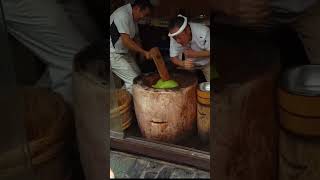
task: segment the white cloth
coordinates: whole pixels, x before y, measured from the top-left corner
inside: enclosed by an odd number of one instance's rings
[[[47,64],[48,71],[50,76],[51,84],[51,88],[55,91],[63,95],[64,99],[70,104],[72,104],[72,67],[74,55],[80,51],[84,47],[93,41],[99,38],[97,27],[90,18],[82,1],[76,0],[67,0],[64,4],[59,3],[55,0],[3,0],[4,12],[9,33],[15,37],[19,41],[27,47],[36,55]]]
[[[110,53],[110,61],[112,72],[115,74],[125,82],[125,87],[132,95],[132,87],[134,78],[138,76],[141,72],[134,59],[130,54],[126,54]]]
[[[184,47],[180,44],[175,41],[174,38],[170,37],[170,57],[177,57],[181,59],[182,54],[185,49],[190,48],[196,51],[205,50],[210,51],[210,30],[207,26],[197,23],[188,23],[190,26],[192,34],[192,39],[188,46]],[[209,63],[210,58],[195,58],[197,59],[193,59],[195,64],[198,65],[205,65]]]
[[[111,14],[110,19],[110,52],[121,53],[128,53],[128,48],[124,46],[121,40],[120,35],[122,33],[128,34],[132,40],[138,33],[138,24],[134,22],[132,14],[132,7],[130,3],[129,3],[117,9]]]
[[[184,16],[180,14],[179,13],[178,17],[182,17],[184,20],[183,24],[182,24],[178,30],[179,31],[174,32],[176,33],[170,33],[169,31],[168,35],[169,37],[173,37],[176,36],[182,32],[183,32],[187,25],[187,17]]]

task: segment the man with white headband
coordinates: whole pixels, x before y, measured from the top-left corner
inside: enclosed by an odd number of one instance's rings
[[[191,69],[196,66],[204,67],[201,69],[207,81],[210,81],[210,30],[207,26],[197,23],[188,23],[187,18],[181,15],[179,15],[170,21],[169,26],[169,32],[168,36],[170,37],[170,53],[171,61],[176,65],[183,67],[187,69]],[[182,60],[182,53],[185,57],[185,60]]]
[[[151,59],[151,55],[150,52],[143,49],[140,44],[138,36],[139,33],[137,21],[138,22],[151,13],[152,5],[149,0],[135,0],[132,4],[130,3],[120,7],[113,12],[110,17],[110,59],[111,69],[113,73],[114,73],[125,82],[125,88],[131,93],[132,91],[133,79],[140,74],[140,70],[136,63],[134,58],[130,52],[140,53],[142,55],[147,59]]]

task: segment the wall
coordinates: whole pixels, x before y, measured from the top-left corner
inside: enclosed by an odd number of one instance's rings
[[[195,1],[175,0],[159,0],[158,3],[159,5],[155,8],[154,12],[154,16],[157,17],[170,18],[176,16],[180,10],[185,11],[184,15],[191,17],[196,16],[197,16],[204,13],[209,16],[210,8],[208,8],[210,4],[210,0],[205,0],[199,1],[202,3],[198,3]]]

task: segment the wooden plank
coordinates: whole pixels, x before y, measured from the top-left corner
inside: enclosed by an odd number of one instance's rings
[[[159,75],[160,75],[161,79],[165,81],[170,79],[170,77],[167,69],[162,56],[160,52],[159,48],[155,47],[156,48],[152,48],[150,51],[152,55],[153,60],[157,68]]]
[[[153,141],[140,138],[132,137],[128,137],[123,139],[111,138],[111,148],[119,150],[130,153],[146,156],[153,158],[159,159],[164,161],[171,162],[184,165],[191,166],[204,170],[209,171],[210,169],[210,156],[209,152],[206,152],[197,150],[176,145]]]
[[[119,132],[112,130],[110,130],[110,137],[113,138],[123,139],[125,136],[123,132]]]

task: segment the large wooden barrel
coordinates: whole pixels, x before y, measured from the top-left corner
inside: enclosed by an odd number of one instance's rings
[[[320,154],[319,156],[320,148],[320,138],[316,138],[304,137],[305,136],[295,134],[285,130],[286,129],[281,129],[280,133],[279,150],[279,180],[293,180],[291,179],[300,180],[316,180],[320,179],[320,166],[319,168],[320,160]]]
[[[72,174],[72,166],[69,151],[72,138],[71,123],[72,117],[70,112],[61,96],[47,89],[43,88],[23,87],[19,91],[23,98],[24,105],[23,117],[24,117],[28,143],[31,161],[32,169],[36,178],[38,179],[55,180],[57,179],[66,180],[70,179]],[[22,150],[18,147],[8,151],[4,154],[0,154],[0,177],[9,177],[14,174],[16,175],[22,172],[25,167],[18,159],[18,155]],[[3,167],[8,167],[10,168],[3,169]]]
[[[86,179],[91,180],[95,180],[108,179],[108,176],[106,172],[108,160],[107,158],[108,136],[109,127],[108,123],[108,106],[109,100],[107,80],[109,70],[106,63],[108,56],[105,52],[105,45],[98,43],[90,46],[81,51],[75,58],[73,76],[73,86],[75,121],[80,157],[82,166]]]
[[[200,83],[197,90],[197,99],[198,103],[197,104],[197,123],[198,135],[203,142],[208,142],[208,140],[210,132],[210,120],[211,122],[210,115],[210,82],[203,82],[205,83]]]
[[[282,77],[280,86],[278,90],[278,97],[280,121],[282,128],[280,133],[279,166],[279,180],[287,180],[291,179],[302,180],[306,179],[311,180],[320,179],[320,128],[320,113],[319,109],[320,105],[320,93],[319,82],[317,78],[320,74],[320,65],[308,65],[295,68],[288,70]]]
[[[279,124],[277,119],[276,92],[278,77],[281,69],[279,56],[271,34],[263,34],[233,27],[223,26],[219,25],[215,26],[215,62],[219,75],[219,79],[214,79],[210,82],[214,87],[214,95],[212,98],[212,124],[210,149],[214,160],[211,163],[213,171],[213,175],[215,179],[231,180],[276,180],[278,177],[277,173],[278,169],[278,146]]]
[[[213,112],[214,118],[212,127],[213,137],[213,142],[211,146],[214,150],[213,156],[214,160],[213,164],[214,174],[217,179],[258,180],[272,180],[277,178],[278,134],[278,124],[276,118],[276,81],[279,70],[279,66],[262,70],[263,73],[257,75],[253,78],[241,83],[225,85],[223,91],[215,92],[213,103]]]
[[[168,89],[155,89],[151,87],[160,78],[158,74],[147,74],[139,76],[134,80],[133,91],[134,106],[136,115],[141,132],[145,138],[168,142],[177,142],[182,139],[185,138],[195,130],[196,126],[196,110],[197,106],[196,101],[196,93],[197,81],[196,77],[191,74],[184,72],[178,72],[170,75],[172,79],[178,82],[179,86],[178,88]]]

